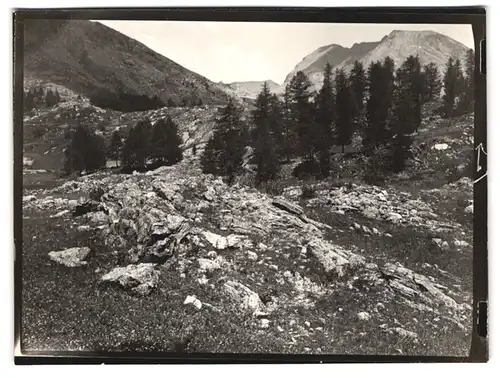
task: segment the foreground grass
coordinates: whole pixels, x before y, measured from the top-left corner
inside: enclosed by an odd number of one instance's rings
[[[121,290],[99,285],[99,278],[110,269],[119,265],[118,256],[105,248],[94,232],[77,232],[73,219],[49,219],[49,213],[25,213],[23,249],[22,350],[140,351],[238,353],[398,354],[462,356],[468,354],[469,334],[441,318],[422,326],[429,314],[410,309],[397,298],[386,294],[381,288],[348,287],[340,280],[325,280],[318,266],[295,250],[269,250],[260,254],[265,263],[259,264],[244,260],[240,262],[234,252],[225,252],[224,257],[235,266],[229,278],[236,279],[252,288],[263,298],[274,296],[278,298],[277,310],[270,316],[270,329],[260,329],[258,320],[237,310],[223,294],[218,283],[226,278],[225,272],[216,272],[209,278],[213,286],[199,284],[195,267],[188,268],[186,278],[180,278],[175,262],[162,265],[159,286],[149,297],[134,297]],[[316,306],[304,307],[294,301],[295,296],[290,287],[280,281],[280,274],[287,270],[297,272],[323,286],[333,289],[332,294],[311,297]],[[48,251],[63,249],[72,246],[90,246],[93,252],[88,265],[82,268],[66,268],[50,261],[47,256]],[[401,326],[418,334],[418,342],[383,330],[387,327]],[[200,311],[182,304],[187,295],[195,295],[206,304]],[[365,322],[358,320],[357,315],[359,311],[368,311],[373,317]],[[279,269],[270,273],[269,264],[277,265]],[[200,255],[207,251],[195,251]],[[380,301],[382,306],[375,310]]]

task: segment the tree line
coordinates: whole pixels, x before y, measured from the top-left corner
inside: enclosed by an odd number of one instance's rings
[[[79,123],[68,136],[69,141],[64,153],[64,161],[63,174],[67,175],[73,172],[92,172],[104,168],[107,158],[121,163],[120,167],[124,172],[143,171],[156,168],[165,165],[172,165],[182,160],[183,156],[181,148],[182,140],[178,133],[178,125],[168,116],[164,119],[160,119],[153,126],[148,118],[140,121],[128,131],[127,137],[123,138],[117,130],[113,131],[107,146],[104,138],[88,127]]]
[[[46,106],[50,107],[55,105],[59,103],[61,99],[60,95],[57,89],[53,91],[49,88],[45,90],[41,87],[35,87],[23,93],[23,107],[25,111],[29,111],[37,107]]]
[[[349,73],[342,69],[333,70],[330,64],[325,65],[322,85],[319,91],[315,92],[309,79],[302,71],[298,71],[287,86],[281,98],[271,92],[264,82],[251,115],[250,132],[242,120],[242,110],[231,101],[222,111],[213,134],[206,146],[202,159],[203,172],[226,177],[230,183],[241,173],[246,144],[253,146],[257,185],[276,179],[282,165],[298,157],[302,162],[295,168],[294,175],[304,173],[320,178],[328,177],[331,173],[332,150],[338,145],[344,153],[344,147],[352,143],[353,135],[357,132],[362,138],[362,154],[368,158],[367,179],[384,171],[400,172],[404,169],[407,161],[411,156],[410,148],[415,134],[421,123],[423,104],[440,99],[443,104],[439,111],[444,117],[456,116],[473,110],[474,72],[474,53],[470,49],[467,54],[464,71],[459,59],[450,57],[441,79],[436,64],[432,63],[422,66],[418,56],[409,56],[397,70],[394,62],[390,57],[371,63],[366,70],[361,62],[356,61]]]

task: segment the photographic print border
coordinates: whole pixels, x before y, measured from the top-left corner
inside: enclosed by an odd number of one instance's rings
[[[283,355],[168,353],[101,353],[50,351],[24,354],[20,351],[22,279],[22,215],[23,93],[23,21],[27,19],[155,20],[184,21],[216,21],[343,23],[350,23],[433,24],[470,24],[474,34],[475,54],[476,72],[474,134],[474,160],[478,151],[487,152],[485,53],[486,49],[486,11],[483,7],[405,8],[387,8],[381,7],[359,8],[260,8],[222,7],[218,8],[197,7],[193,8],[136,8],[52,9],[48,10],[22,9],[14,10],[14,210],[15,264],[15,364],[88,364],[169,363],[180,364],[262,363],[393,362],[483,362],[488,360],[486,315],[488,298],[487,241],[487,167],[483,165],[474,182],[473,319],[472,338],[469,357],[342,355]]]

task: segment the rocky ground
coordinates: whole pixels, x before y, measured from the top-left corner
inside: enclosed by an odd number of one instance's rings
[[[313,197],[303,198],[300,187],[291,185],[276,195],[267,194],[240,183],[229,187],[219,179],[201,173],[195,161],[188,157],[178,165],[146,173],[123,175],[96,174],[65,182],[52,189],[34,188],[23,193],[23,345],[24,349],[97,350],[158,350],[200,352],[439,355],[463,356],[468,354],[471,327],[472,217],[469,201],[472,197],[472,183],[466,178],[442,188],[423,190],[416,196],[396,188],[356,184],[336,186],[325,182],[315,184]],[[456,193],[466,197],[457,205]]]

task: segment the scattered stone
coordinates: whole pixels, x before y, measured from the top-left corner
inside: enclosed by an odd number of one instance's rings
[[[459,240],[455,239],[454,242],[453,242],[456,247],[467,247],[471,245],[467,242],[462,240]]]
[[[242,310],[249,310],[253,312],[257,310],[265,308],[264,304],[262,302],[259,297],[259,295],[244,285],[236,281],[227,281],[224,285],[224,290],[230,297],[233,301],[237,302]]]
[[[141,295],[148,295],[156,286],[158,282],[159,274],[155,269],[155,265],[151,263],[142,263],[137,265],[131,264],[127,266],[115,268],[107,274],[102,277],[100,281],[107,283],[112,283],[117,284],[123,288],[123,289],[130,290],[135,293]]]
[[[209,251],[207,255],[207,257],[213,259],[217,257],[217,253],[214,251]]]
[[[390,238],[394,237],[391,235],[393,234],[388,233],[385,233],[384,236]]]
[[[261,250],[265,250],[269,248],[265,245],[266,244],[260,243],[257,245],[257,248]]]
[[[372,232],[367,226],[363,225],[362,228],[362,229],[364,233],[369,235],[373,233]]]
[[[281,198],[275,198],[271,204],[282,210],[284,210],[294,215],[295,215],[299,216],[303,214],[303,209],[299,206],[289,202]]]
[[[66,210],[68,209],[64,210],[63,210],[59,212],[54,215],[51,216],[51,218],[57,218],[62,217],[67,214],[70,213],[70,210]]]
[[[188,305],[191,304],[198,310],[200,310],[202,307],[202,302],[194,296],[188,295],[183,303],[184,305]]]
[[[261,329],[265,329],[269,328],[270,324],[270,321],[267,319],[260,319],[260,323],[259,326]]]
[[[469,214],[473,214],[473,210],[474,212],[473,208],[474,208],[473,204],[469,205],[465,208],[465,213]]]
[[[357,318],[362,321],[367,321],[371,319],[371,317],[369,313],[365,312],[361,312],[357,314]]]
[[[197,262],[198,260],[199,267],[198,271],[203,273],[206,272],[210,272],[221,268],[221,267],[218,262],[215,261],[210,259],[202,258],[198,258]]]
[[[311,323],[309,321],[305,321],[304,324],[307,328],[310,328],[311,327]]]
[[[396,327],[394,328],[390,328],[387,330],[391,333],[395,333],[403,337],[404,337],[414,340],[412,341],[416,341],[418,339],[418,335],[414,332],[409,331],[404,329],[400,327]]]
[[[34,201],[38,198],[34,195],[26,195],[28,196],[23,196],[23,202],[29,202]]]
[[[378,229],[374,227],[372,230],[373,234],[375,235],[379,235],[381,234],[379,230]]]
[[[361,231],[361,227],[358,223],[354,222],[353,225],[354,229],[359,231],[360,229]]]
[[[404,218],[398,213],[396,213],[392,212],[394,213],[389,213],[387,220],[393,223],[399,223]]]
[[[205,231],[201,233],[211,245],[216,249],[222,250],[227,248],[227,238],[209,231]]]
[[[85,261],[90,252],[90,247],[74,247],[65,250],[59,251],[52,251],[48,254],[50,259],[55,262],[63,265],[67,267],[78,267],[82,266],[87,265],[87,261]]]
[[[327,241],[317,238],[315,238],[307,244],[308,253],[315,257],[323,266],[326,272],[335,271],[338,276],[343,276],[347,267],[355,267],[363,264],[364,260],[362,257],[351,252],[338,245],[334,245]]]
[[[445,150],[449,148],[449,145],[445,143],[437,143],[439,144],[435,144],[432,148],[435,150]]]
[[[258,254],[252,251],[248,251],[247,254],[248,259],[251,261],[257,261],[258,259]]]

